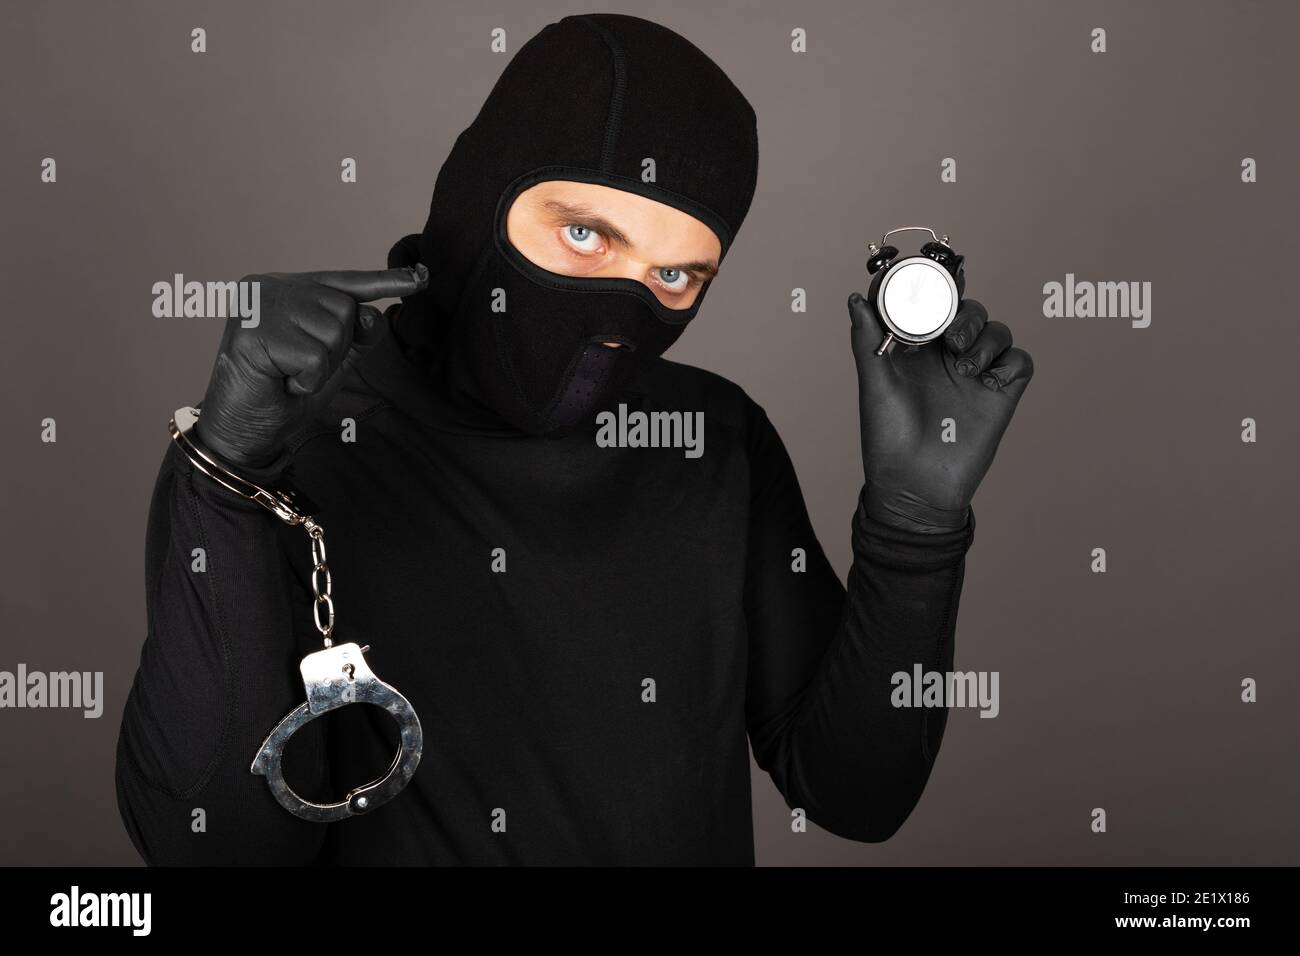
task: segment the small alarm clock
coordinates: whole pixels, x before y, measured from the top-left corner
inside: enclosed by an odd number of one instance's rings
[[[953,250],[946,235],[940,236],[927,227],[910,226],[893,229],[884,234],[879,243],[869,242],[868,272],[874,276],[867,296],[888,332],[875,353],[882,356],[895,339],[909,345],[922,345],[940,337],[956,316],[961,295],[958,281],[964,281],[963,271],[964,258]],[[921,247],[920,254],[899,258],[899,249],[886,243],[890,236],[905,231],[927,231],[933,239]]]

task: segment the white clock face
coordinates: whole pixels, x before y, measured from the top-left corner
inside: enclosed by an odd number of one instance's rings
[[[903,335],[928,341],[942,331],[955,314],[957,303],[957,292],[954,281],[942,266],[930,259],[918,257],[904,260],[893,267],[884,280],[879,300],[888,319]]]

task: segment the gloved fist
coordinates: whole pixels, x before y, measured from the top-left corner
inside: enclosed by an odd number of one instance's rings
[[[428,282],[428,270],[422,266],[381,271],[341,271],[252,275],[243,279],[260,283],[260,323],[246,328],[238,316],[227,323],[196,428],[199,440],[228,466],[259,468],[277,461],[289,439],[335,396],[351,366],[381,338],[387,326],[379,309],[362,303],[381,298],[407,296],[424,289]]]
[[[990,466],[1002,436],[1033,373],[1032,359],[1026,351],[1012,347],[1012,334],[1004,323],[988,320],[986,309],[977,301],[962,298],[957,315],[941,339],[918,347],[895,341],[883,356],[874,354],[886,333],[872,305],[856,291],[848,298],[852,346],[859,377],[860,419],[868,514],[875,519],[906,530],[932,534],[965,528],[972,496]],[[951,428],[945,428],[944,419],[953,419]]]

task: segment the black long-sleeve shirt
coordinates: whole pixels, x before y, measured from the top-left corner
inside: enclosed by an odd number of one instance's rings
[[[955,619],[974,519],[959,533],[925,535],[896,531],[855,511],[847,594],[814,535],[791,461],[768,417],[739,387],[712,373],[661,360],[626,399],[630,409],[704,412],[704,454],[688,459],[681,448],[598,448],[591,430],[560,439],[533,439],[498,427],[423,374],[390,335],[292,449],[293,480],[320,509],[338,612],[337,642],[369,643],[368,664],[412,702],[424,729],[424,757],[407,790],[371,813],[328,824],[305,822],[282,809],[250,763],[269,730],[305,697],[297,663],[322,645],[312,622],[307,536],[195,471],[174,446],[166,452],[151,507],[146,548],[148,632],[118,742],[117,784],[120,810],[135,848],[152,864],[740,864],[754,862],[747,742],[790,806],[830,832],[861,841],[883,841],[903,823],[926,785],[947,710],[891,706],[894,671],[951,670]],[[329,802],[384,773],[396,749],[396,725],[380,708],[355,704],[308,723],[286,747],[285,777],[304,798]],[[354,420],[354,441],[344,441],[345,418]]]

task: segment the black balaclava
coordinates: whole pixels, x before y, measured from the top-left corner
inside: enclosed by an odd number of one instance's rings
[[[710,283],[703,283],[690,309],[666,309],[644,283],[626,278],[571,277],[549,272],[526,259],[506,238],[506,215],[515,196],[543,180],[573,180],[624,189],[681,209],[713,228],[725,256],[749,208],[757,175],[757,124],[751,105],[717,65],[686,39],[659,24],[626,15],[595,14],[567,17],[549,25],[525,44],[509,63],[473,123],[460,134],[438,177],[425,230],[394,245],[389,266],[427,264],[431,276],[428,290],[403,301],[396,328],[404,345],[444,359],[449,380],[507,422],[533,435],[562,435],[592,416],[670,346],[698,311]],[[505,291],[505,311],[493,311],[495,289]],[[642,179],[652,160],[655,181]],[[623,344],[615,350],[601,344],[608,340]]]

